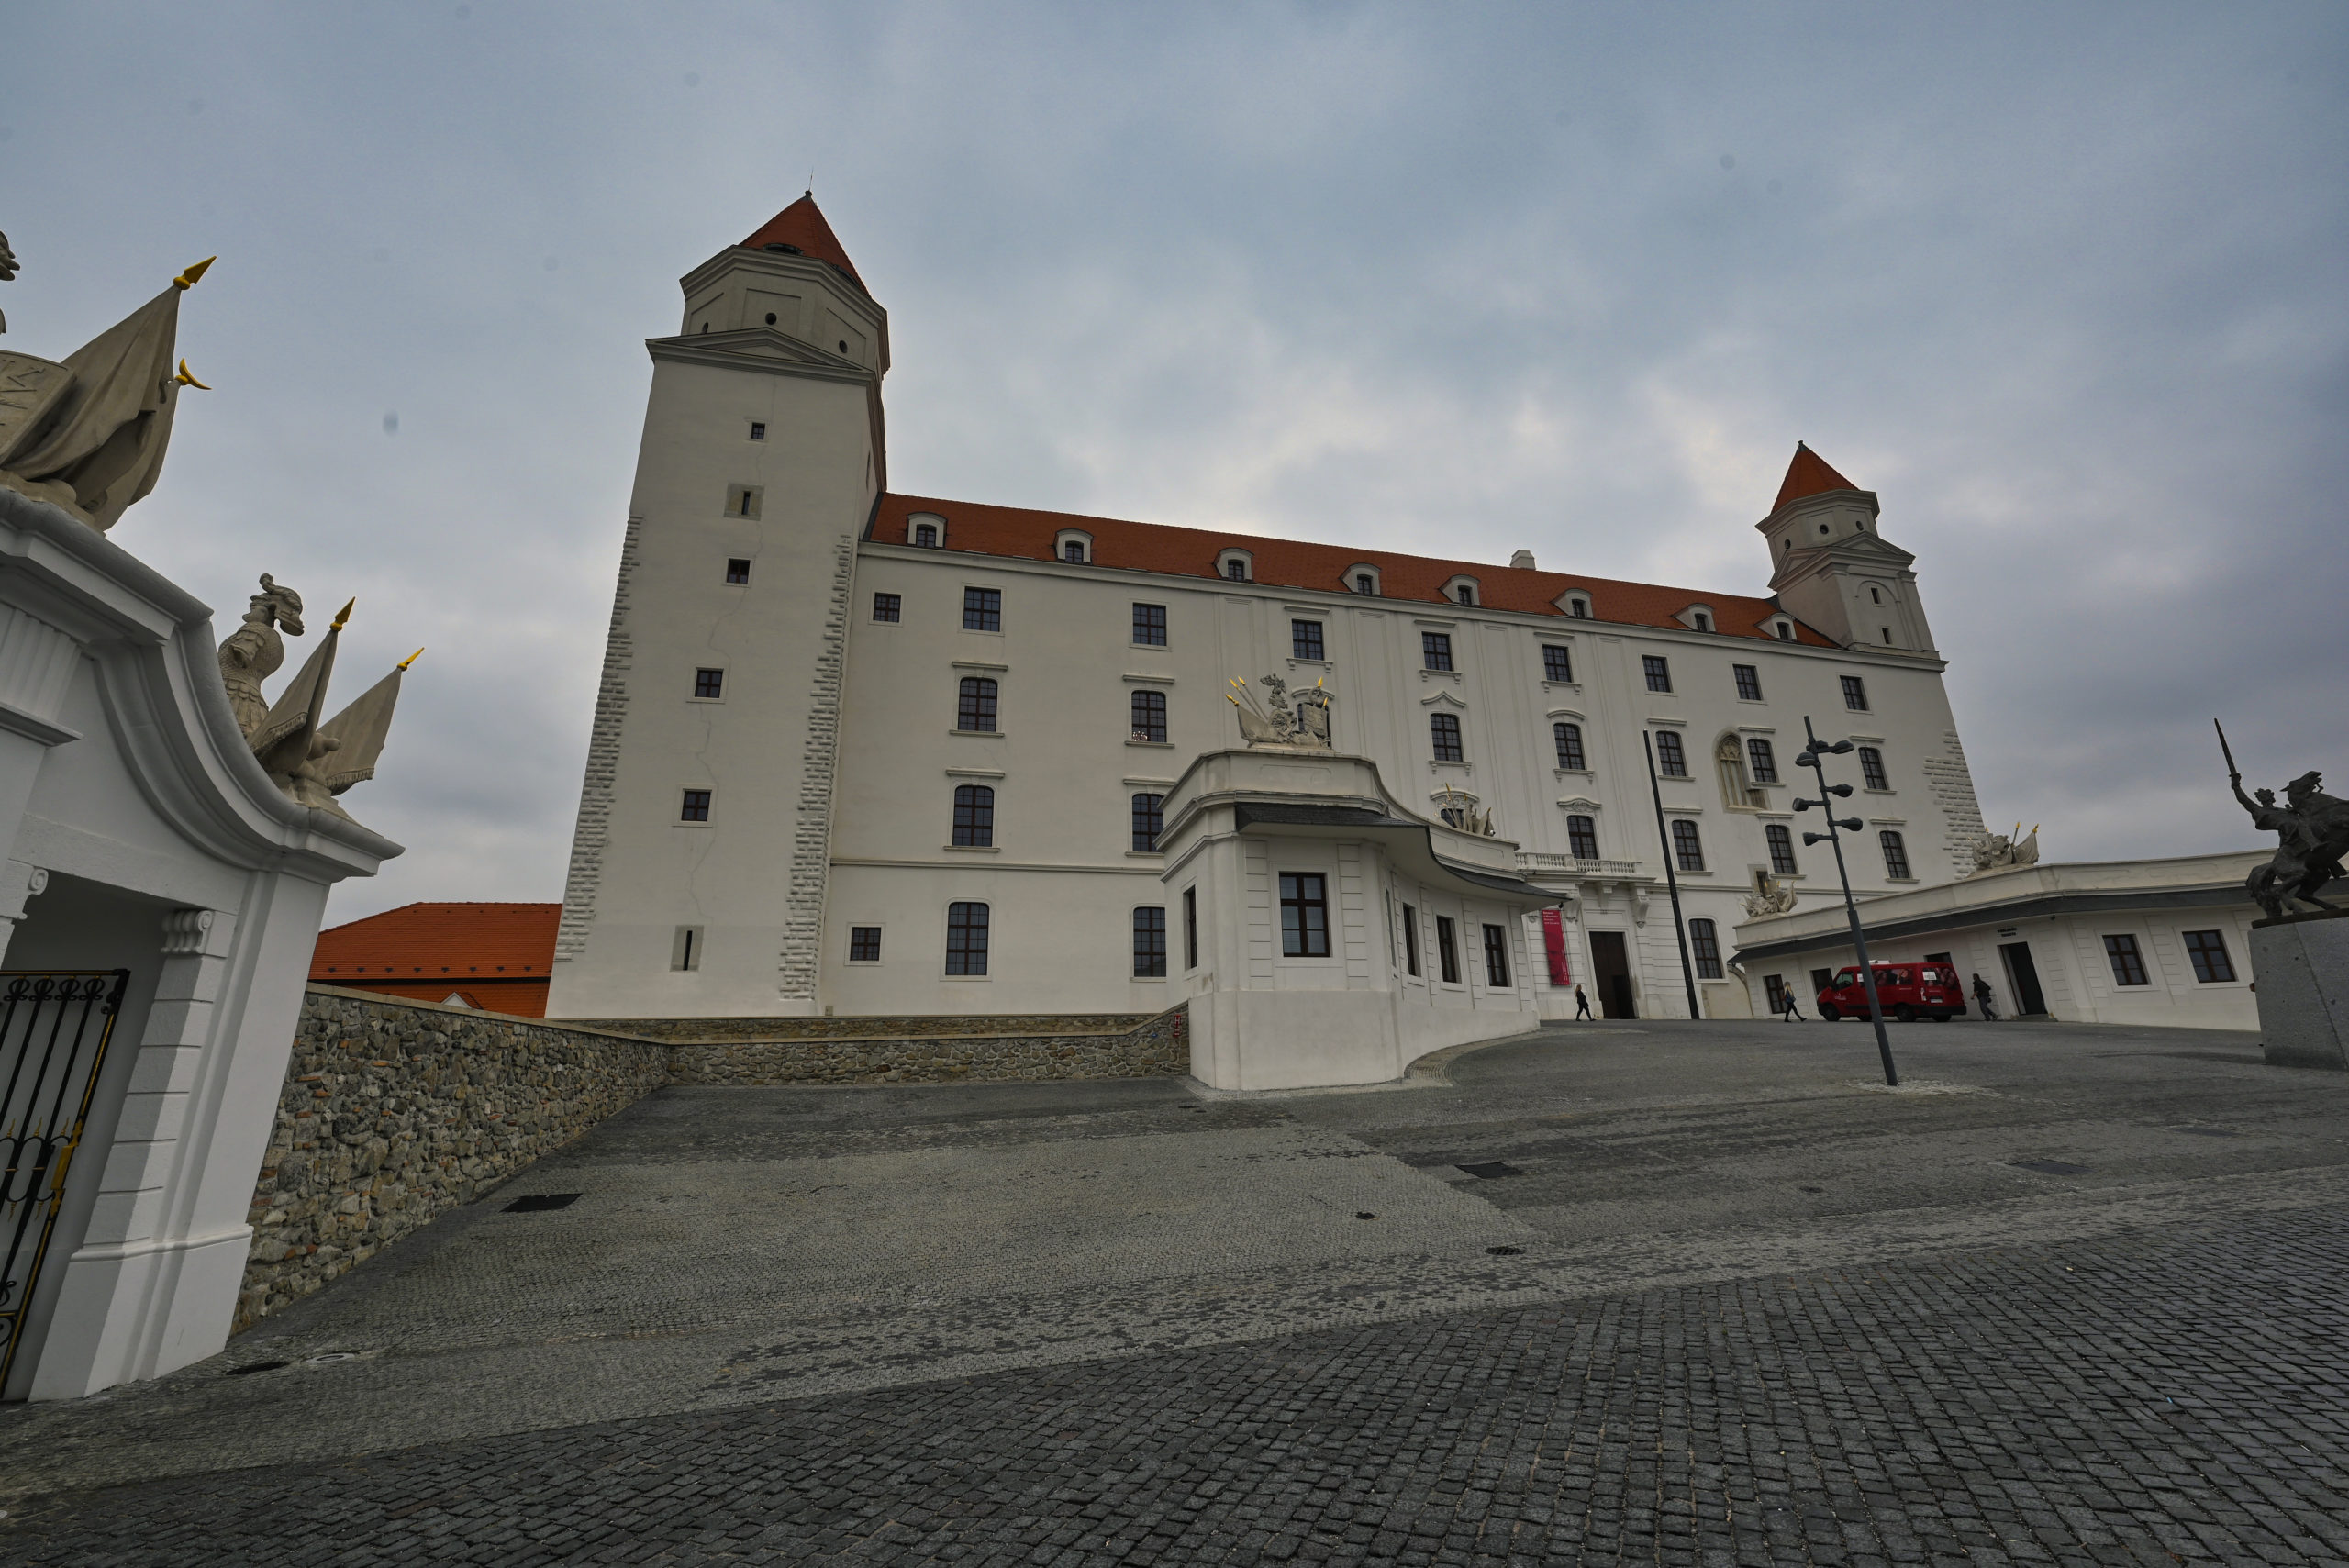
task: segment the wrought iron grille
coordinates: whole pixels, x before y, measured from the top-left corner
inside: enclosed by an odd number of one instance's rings
[[[82,1138],[99,1073],[129,976],[128,969],[106,971],[0,972],[0,1388],[5,1388],[23,1338],[26,1315],[61,1209],[66,1177]]]

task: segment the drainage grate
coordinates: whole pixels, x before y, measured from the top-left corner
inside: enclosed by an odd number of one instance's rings
[[[1522,1171],[1503,1162],[1494,1161],[1482,1162],[1456,1164],[1455,1168],[1471,1176],[1481,1179],[1493,1179],[1523,1175]]]
[[[1485,1250],[1487,1254],[1498,1256],[1511,1256],[1521,1255],[1523,1249],[1514,1246],[1505,1245],[1490,1246]]]
[[[2193,1135],[2221,1138],[2230,1138],[2238,1135],[2231,1130],[2218,1128],[2196,1126],[2187,1126],[2172,1129],[2176,1132]]]
[[[2091,1167],[2051,1160],[2025,1160],[2009,1162],[2013,1167],[2048,1175],[2068,1176],[2090,1173]]]
[[[577,1193],[533,1195],[520,1197],[505,1207],[504,1212],[537,1212],[560,1209],[569,1207],[583,1195]]]

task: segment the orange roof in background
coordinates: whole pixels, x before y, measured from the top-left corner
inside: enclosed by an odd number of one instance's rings
[[[1799,440],[1772,509],[1774,513],[1793,501],[1832,491],[1859,489]]]
[[[504,979],[544,981],[549,977],[562,905],[553,903],[416,903],[319,932],[308,978],[318,983],[366,988],[364,982],[377,980],[455,985]]]
[[[1685,628],[1674,617],[1695,604],[1709,607],[1721,634],[1775,639],[1761,623],[1779,616],[1794,624],[1798,641],[1809,646],[1836,646],[1763,597],[1718,594],[1582,575],[1051,512],[885,494],[870,535],[876,541],[902,542],[909,513],[933,512],[946,517],[945,550],[1043,561],[1057,560],[1055,534],[1062,529],[1081,529],[1093,539],[1094,565],[1216,580],[1219,554],[1229,548],[1249,552],[1252,582],[1278,587],[1345,592],[1347,569],[1364,563],[1378,568],[1384,600],[1445,604],[1444,584],[1456,574],[1475,578],[1480,606],[1564,617],[1556,602],[1571,590],[1587,594],[1594,621]]]
[[[841,268],[863,289],[863,283],[842,247],[812,198],[812,191],[783,210],[742,242],[744,248],[762,249],[773,244],[790,245],[800,252]]]

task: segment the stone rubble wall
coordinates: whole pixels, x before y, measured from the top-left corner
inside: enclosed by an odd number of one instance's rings
[[[1186,1008],[1178,1007],[1117,1032],[973,1033],[681,1042],[671,1045],[671,1081],[681,1084],[900,1084],[1170,1076],[1190,1070]],[[963,1020],[997,1026],[1006,1018]]]
[[[564,1027],[615,1032],[673,1043],[706,1043],[817,1040],[899,1040],[916,1037],[987,1035],[1008,1036],[1078,1035],[1124,1033],[1143,1026],[1158,1014],[1008,1014],[979,1017],[952,1015],[687,1018],[561,1019]]]

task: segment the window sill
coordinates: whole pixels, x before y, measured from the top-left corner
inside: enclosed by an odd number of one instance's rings
[[[958,845],[951,843],[941,847],[946,852],[971,853],[1001,853],[1000,847],[989,845]]]
[[[1893,796],[1898,795],[1898,791],[1887,788],[1864,787],[1862,793],[1874,795]]]
[[[1131,642],[1129,647],[1138,650],[1167,651],[1170,645],[1166,643],[1157,643]]]
[[[1887,883],[1905,884],[1916,884],[1920,883],[1920,879],[1914,877],[1898,877],[1887,876],[1884,879]]]
[[[1553,774],[1556,778],[1562,780],[1571,777],[1595,781],[1595,770],[1587,769],[1555,768]]]
[[[1466,761],[1453,761],[1431,760],[1428,764],[1431,773],[1439,773],[1448,770],[1455,770],[1464,774],[1473,773],[1474,763]]]
[[[844,967],[873,968],[882,967],[882,960],[860,960],[849,959],[842,961]]]
[[[944,982],[949,984],[970,983],[985,983],[990,980],[991,976],[985,974],[944,974],[940,977]]]
[[[700,829],[706,830],[713,827],[713,823],[707,821],[677,821],[673,826],[685,828]]]
[[[949,728],[948,735],[970,738],[1002,739],[1006,733],[1000,730],[978,730],[956,728]]]
[[[1130,851],[1124,852],[1126,858],[1162,862],[1165,859],[1163,851]]]
[[[1423,666],[1419,673],[1423,682],[1440,679],[1449,681],[1456,684],[1461,682],[1461,673],[1457,670],[1442,670],[1427,668]]]
[[[1583,686],[1581,683],[1573,681],[1557,681],[1545,678],[1542,683],[1542,687],[1545,692],[1563,692],[1578,696],[1582,694]]]
[[[690,703],[709,706],[718,706],[723,704],[726,699],[719,697],[688,696],[685,700]]]
[[[1166,984],[1168,976],[1161,975],[1138,975],[1130,977],[1134,984]]]
[[[996,637],[1005,635],[1000,628],[991,629],[964,626],[958,628],[965,634]]]
[[[1130,747],[1150,749],[1174,749],[1174,743],[1170,741],[1155,741],[1130,739],[1124,743]]]

